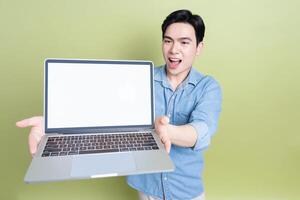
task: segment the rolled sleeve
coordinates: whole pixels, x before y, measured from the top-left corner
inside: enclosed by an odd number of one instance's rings
[[[216,132],[218,124],[219,117],[221,110],[222,94],[220,86],[216,80],[211,77],[208,77],[208,80],[203,89],[203,92],[196,105],[190,116],[189,124],[194,127],[197,133],[197,140],[192,150],[203,150],[209,146],[212,135]]]
[[[204,142],[208,135],[208,127],[206,123],[202,121],[197,122],[195,121],[188,124],[195,128],[197,135],[197,139],[195,144],[193,148],[194,150],[198,150],[202,149],[210,144],[206,142]]]

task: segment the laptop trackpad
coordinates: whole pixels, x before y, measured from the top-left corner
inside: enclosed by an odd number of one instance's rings
[[[136,169],[135,160],[132,154],[130,153],[119,153],[119,154],[87,155],[78,156],[74,157],[72,161],[72,165],[71,176],[74,177],[82,177],[82,178],[90,176],[96,177],[115,176],[119,174],[119,173],[133,171]]]

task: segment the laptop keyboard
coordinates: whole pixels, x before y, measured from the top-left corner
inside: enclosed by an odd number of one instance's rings
[[[151,150],[155,150],[159,149],[151,133],[150,132],[146,133],[115,134],[98,134],[94,135],[66,136],[57,136],[49,137],[41,157],[55,156],[76,155],[83,154],[104,153],[117,152],[140,151]]]

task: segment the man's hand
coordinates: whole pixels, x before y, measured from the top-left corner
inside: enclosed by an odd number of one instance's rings
[[[26,119],[16,122],[16,126],[20,128],[32,127],[28,138],[29,150],[32,156],[36,153],[38,145],[42,137],[45,133],[44,134],[43,123],[43,116],[37,116],[30,118]]]
[[[169,128],[170,128],[169,119],[169,118],[165,116],[163,116],[161,117],[156,118],[155,123],[155,128],[156,132],[164,145],[167,152],[169,153],[171,149],[171,142]]]

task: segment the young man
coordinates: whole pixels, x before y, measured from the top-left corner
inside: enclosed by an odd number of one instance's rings
[[[203,47],[203,40],[205,29],[204,23],[199,15],[193,15],[189,10],[179,10],[170,14],[164,21],[162,25],[162,33],[163,39],[162,46],[163,54],[166,64],[155,69],[155,102],[156,106],[155,111],[156,116],[155,127],[156,131],[168,152],[176,167],[175,171],[170,173],[160,173],[128,176],[127,181],[129,185],[139,191],[139,199],[177,199],[181,200],[186,199],[202,200],[205,198],[201,173],[203,169],[203,150],[208,147],[211,137],[216,130],[219,116],[221,109],[221,90],[219,85],[212,77],[203,75],[195,70],[192,66],[195,58],[199,55]],[[31,154],[35,153],[39,141],[43,134],[42,121],[42,117],[35,117],[17,122],[17,127],[22,127],[33,126],[29,135],[29,146]]]

